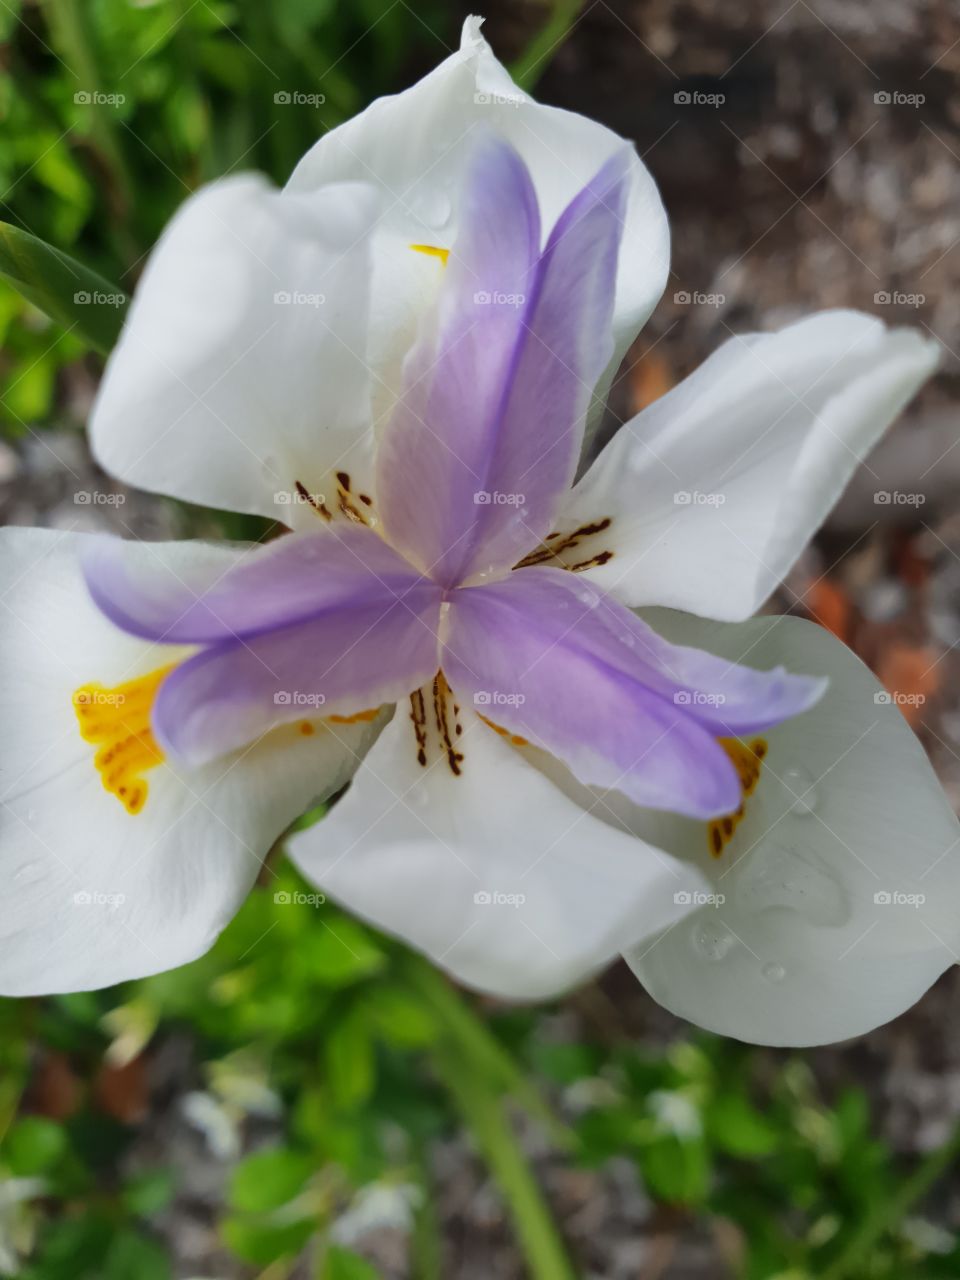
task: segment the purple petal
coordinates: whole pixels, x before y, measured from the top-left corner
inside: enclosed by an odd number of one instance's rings
[[[176,758],[190,765],[201,764],[242,746],[281,723],[333,716],[349,717],[400,699],[434,676],[439,666],[437,632],[441,590],[422,578],[399,599],[389,590],[369,586],[346,607],[328,610],[319,617],[279,629],[216,644],[179,665],[161,685],[153,710],[153,729],[161,745]]]
[[[84,556],[83,566],[88,588],[98,607],[121,629],[152,641],[170,643],[215,643],[234,637],[250,637],[373,600],[401,599],[424,580],[373,531],[351,525],[307,535],[290,535],[240,553],[222,548],[210,548],[210,557],[189,576],[179,576],[158,558],[155,572],[143,572],[141,555],[134,561],[122,539],[99,538]]]
[[[455,591],[441,666],[454,691],[495,722],[561,758],[582,782],[619,790],[641,805],[707,818],[733,811],[740,802],[739,784],[731,762],[716,738],[754,732],[807,709],[822,694],[824,682],[777,671],[759,673],[696,650],[669,645],[629,611],[571,573],[549,568],[526,568],[495,584]]]
[[[523,160],[505,143],[491,137],[483,140],[473,158],[463,202],[466,213],[450,258],[433,327],[420,337],[405,366],[405,387],[378,454],[378,499],[390,538],[439,583],[454,585],[473,575],[509,567],[549,533],[559,499],[572,481],[592,391],[612,352],[611,317],[630,149],[619,151],[565,209],[540,254],[537,200]]]

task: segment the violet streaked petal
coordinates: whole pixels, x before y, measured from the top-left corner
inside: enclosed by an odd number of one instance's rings
[[[461,227],[450,258],[433,326],[422,335],[405,365],[406,386],[379,449],[377,492],[385,526],[395,544],[438,581],[452,586],[471,576],[509,567],[548,534],[559,500],[573,479],[590,395],[612,352],[611,316],[630,148],[617,152],[564,211],[539,255],[536,201],[530,177],[522,161],[508,145],[492,137],[481,141],[470,168]]]
[[[435,675],[438,668],[437,632],[441,590],[422,578],[399,599],[386,589],[378,597],[368,589],[365,600],[282,629],[227,641],[203,650],[174,669],[161,686],[153,709],[153,730],[164,749],[184,764],[202,764],[254,740],[277,724],[333,716],[351,717],[401,698]]]
[[[369,529],[351,525],[300,535],[294,533],[262,546],[237,550],[212,547],[191,573],[176,573],[157,556],[156,569],[144,568],[142,554],[131,555],[131,543],[109,538],[98,539],[83,556],[84,575],[95,603],[121,630],[153,641],[167,643],[216,643],[235,637],[248,637],[308,620],[334,610],[402,598],[422,580],[405,560]]]
[[[733,767],[716,738],[756,731],[805,710],[822,693],[823,683],[778,671],[763,673],[663,641],[630,612],[572,574],[550,568],[526,568],[495,584],[456,591],[441,663],[452,688],[499,724],[562,758],[581,782],[617,789],[640,804],[703,818],[736,810],[741,796]]]

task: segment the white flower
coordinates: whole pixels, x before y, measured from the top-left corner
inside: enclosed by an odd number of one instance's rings
[[[8,895],[0,937],[0,986],[13,994],[94,986],[184,963],[207,948],[249,889],[273,840],[313,801],[354,783],[326,820],[292,838],[291,855],[321,890],[414,944],[471,986],[533,998],[558,992],[623,952],[653,996],[693,1022],[749,1040],[801,1044],[852,1036],[905,1009],[954,959],[959,942],[957,825],[918,742],[861,663],[824,630],[792,618],[748,619],[792,565],[860,460],[936,365],[935,346],[856,312],[827,312],[773,333],[731,339],[694,375],[623,427],[571,491],[577,448],[622,354],[660,295],[667,271],[667,228],[656,190],[638,158],[604,127],[520,96],[469,19],[460,50],[407,93],[383,100],[316,143],[281,193],[252,177],[225,179],[187,201],[151,257],[95,407],[90,433],[99,461],[120,480],[194,502],[281,519],[299,533],[258,550],[196,544],[123,544],[27,529],[3,530],[2,835]]]

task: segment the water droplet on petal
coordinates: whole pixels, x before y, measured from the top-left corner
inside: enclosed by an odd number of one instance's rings
[[[14,874],[13,878],[16,883],[32,883],[39,879],[42,871],[40,864],[36,862],[29,862],[20,866]]]
[[[782,780],[789,794],[795,797],[789,811],[794,815],[802,817],[811,815],[815,810],[819,799],[817,791],[814,785],[814,779],[803,769],[799,767],[791,767],[784,771]]]
[[[768,981],[774,984],[782,982],[786,976],[786,970],[783,965],[777,962],[766,962],[761,969],[762,976]]]
[[[732,947],[735,940],[734,936],[724,925],[714,922],[698,922],[694,928],[692,936],[694,949],[701,958],[710,962],[722,961]]]
[[[823,866],[815,855],[791,846],[775,844],[771,841],[755,849],[745,861],[734,890],[738,907],[744,911],[757,912],[780,909],[798,912],[813,924],[824,926],[840,926],[850,917],[850,905],[848,895],[838,880]]]
[[[449,221],[452,211],[452,204],[450,198],[444,191],[428,187],[417,194],[413,202],[413,212],[427,225],[435,229],[441,228]]]

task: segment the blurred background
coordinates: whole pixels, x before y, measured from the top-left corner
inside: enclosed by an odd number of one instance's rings
[[[615,969],[554,1007],[514,1010],[462,993],[412,955],[325,905],[276,902],[302,886],[282,862],[208,956],[188,968],[109,991],[0,1005],[0,1274],[39,1280],[439,1280],[570,1280],[869,1280],[960,1276],[960,1031],[955,970],[900,1020],[853,1044],[803,1053],[756,1050],[700,1034],[654,1006],[627,972]],[[589,114],[634,140],[660,185],[673,230],[673,271],[662,303],[626,361],[611,398],[610,429],[686,375],[731,333],[779,326],[812,309],[848,304],[928,331],[944,346],[944,367],[873,457],[771,607],[815,618],[855,648],[901,702],[955,802],[960,803],[960,446],[960,9],[954,0],[522,0],[489,0],[485,32],[499,55],[539,98]],[[406,86],[457,46],[464,9],[402,0],[0,0],[0,218],[51,242],[129,290],[162,226],[196,185],[233,170],[259,168],[281,183],[310,142],[379,94]],[[0,278],[0,517],[5,523],[114,531],[149,538],[236,532],[221,517],[121,489],[92,467],[82,430],[103,363],[81,336],[52,324]]]

